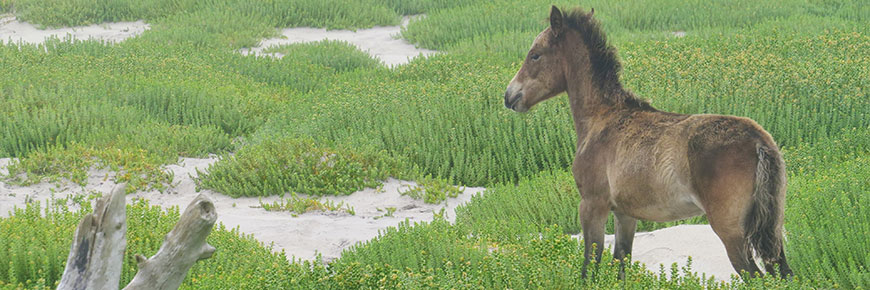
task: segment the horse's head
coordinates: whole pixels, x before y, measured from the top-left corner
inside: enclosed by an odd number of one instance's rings
[[[567,83],[565,73],[566,65],[563,49],[565,41],[566,28],[563,24],[563,13],[553,5],[550,16],[550,26],[538,35],[534,41],[522,66],[509,84],[505,93],[505,107],[518,112],[525,112],[538,103],[566,91]]]

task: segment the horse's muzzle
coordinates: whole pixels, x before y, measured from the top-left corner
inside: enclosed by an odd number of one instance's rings
[[[517,111],[516,110],[516,106],[520,101],[522,98],[522,92],[518,92],[517,94],[512,94],[510,90],[505,91],[504,101],[505,107],[509,109]]]

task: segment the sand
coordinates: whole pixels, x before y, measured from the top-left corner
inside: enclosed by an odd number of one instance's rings
[[[649,232],[636,233],[632,251],[632,261],[637,261],[646,265],[647,269],[659,274],[660,266],[664,266],[666,273],[670,273],[670,268],[673,263],[677,263],[681,270],[686,264],[688,258],[692,257],[692,270],[700,274],[704,273],[709,277],[713,274],[719,281],[729,280],[731,275],[736,273],[729,261],[724,246],[712,229],[709,225],[681,225]],[[612,235],[606,235],[605,240],[605,245],[612,249],[616,238]]]
[[[78,40],[84,40],[93,39],[116,43],[138,35],[149,29],[149,25],[142,21],[130,22],[105,23],[97,25],[82,26],[52,29],[39,29],[29,23],[19,21],[13,14],[0,14],[0,41],[5,42],[39,44],[52,37],[63,39],[68,36]]]
[[[421,16],[405,16],[400,26],[381,26],[368,29],[362,29],[354,31],[346,30],[330,30],[315,28],[294,28],[282,29],[280,37],[262,40],[257,47],[246,48],[239,51],[244,54],[266,55],[276,57],[284,57],[277,53],[263,53],[264,49],[274,46],[297,43],[314,42],[324,40],[336,40],[345,41],[356,46],[361,50],[366,52],[379,59],[386,65],[391,67],[407,63],[412,59],[421,55],[426,56],[436,53],[436,51],[417,48],[400,37],[401,28],[407,25],[412,20]]]

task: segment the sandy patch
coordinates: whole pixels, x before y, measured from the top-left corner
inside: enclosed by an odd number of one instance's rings
[[[673,263],[677,263],[680,268],[686,265],[688,257],[692,256],[692,270],[698,274],[705,273],[709,279],[712,274],[718,281],[726,281],[730,279],[731,274],[736,274],[731,265],[723,244],[709,225],[681,225],[649,232],[636,233],[633,244],[632,255],[632,261],[637,261],[645,264],[647,268],[655,273],[659,273],[660,265],[664,265],[666,273],[670,273],[670,268]],[[615,239],[614,235],[606,235],[605,240],[605,246],[611,249],[614,247]],[[574,238],[581,239],[576,234]]]
[[[241,49],[242,54],[266,55],[276,57],[283,57],[283,55],[275,53],[263,53],[264,49],[274,46],[297,43],[312,42],[324,40],[341,40],[352,44],[382,61],[388,66],[394,66],[407,63],[412,59],[420,55],[429,56],[437,51],[417,48],[400,37],[401,28],[417,17],[405,16],[400,26],[382,26],[354,31],[346,30],[330,30],[314,28],[292,28],[281,30],[281,37],[262,40],[257,47]]]
[[[19,21],[13,14],[0,14],[0,42],[8,42],[17,43],[21,42],[33,44],[41,44],[47,39],[53,37],[63,39],[68,36],[74,39],[83,40],[94,39],[117,43],[131,37],[137,36],[151,27],[142,21],[130,22],[105,23],[97,25],[82,26],[52,29],[39,29],[29,23]]]
[[[445,204],[433,205],[399,194],[415,182],[388,179],[381,190],[367,189],[345,196],[324,198],[336,203],[343,202],[354,208],[355,215],[339,212],[311,212],[294,217],[290,212],[270,212],[258,207],[260,203],[260,198],[234,198],[208,190],[202,190],[215,203],[219,221],[229,228],[239,227],[242,233],[251,234],[264,243],[274,243],[275,250],[284,250],[288,256],[305,259],[314,259],[317,253],[321,253],[325,261],[330,261],[340,256],[342,251],[358,242],[367,241],[377,236],[380,230],[396,226],[402,221],[432,221],[433,213],[445,208],[445,217],[451,221],[455,218],[454,211],[457,206],[466,202],[476,193],[485,190],[481,188],[467,188],[458,198],[449,198]],[[23,187],[11,186],[0,181],[0,217],[6,217],[14,207],[21,207],[30,201],[44,201],[52,197],[63,198],[73,195],[94,192],[109,192],[115,184],[111,180],[112,173],[104,170],[95,170],[90,173],[87,186],[68,184],[60,186],[44,183]],[[151,204],[166,207],[177,206],[182,209],[197,195],[193,179],[196,175],[196,169],[204,170],[218,159],[214,158],[203,159],[181,158],[178,164],[165,166],[175,174],[174,187],[164,192],[137,192],[127,196],[128,203],[140,198],[149,200]],[[0,159],[0,173],[5,173],[5,166],[11,159]],[[263,204],[277,201],[279,197],[262,197]],[[383,217],[390,206],[396,209],[392,216]]]

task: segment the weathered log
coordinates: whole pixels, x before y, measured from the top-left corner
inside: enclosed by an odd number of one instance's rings
[[[111,193],[98,199],[93,212],[84,216],[76,230],[74,238],[63,275],[57,289],[118,289],[122,268],[123,255],[126,245],[126,227],[125,190],[127,184],[120,184],[115,186]]]
[[[161,247],[155,255],[147,259],[140,255],[136,255],[139,270],[132,280],[124,289],[177,289],[187,274],[188,270],[197,261],[211,257],[215,248],[205,242],[212,229],[217,217],[213,203],[204,195],[200,193],[187,207],[175,227],[167,234]]]

